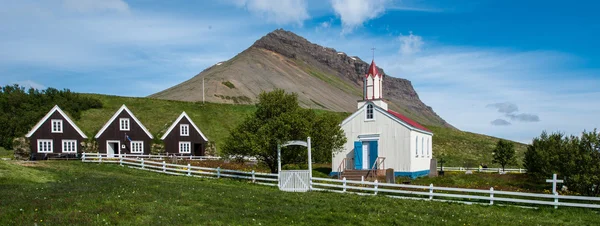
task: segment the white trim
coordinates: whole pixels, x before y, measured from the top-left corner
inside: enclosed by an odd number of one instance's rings
[[[37,153],[53,153],[53,140],[51,139],[38,139],[37,142]],[[48,150],[49,148],[49,151],[39,151],[43,149],[41,149],[41,143],[45,143],[50,144],[45,147],[49,147],[44,150]]]
[[[108,151],[109,143],[117,143],[117,150],[113,150],[113,156],[116,154],[121,154],[121,144],[120,140],[107,140],[106,143],[106,153],[108,156]],[[115,151],[118,153],[114,153]]]
[[[188,154],[192,153],[191,152],[191,142],[187,141],[183,142],[179,142],[178,144],[179,148],[179,153]],[[185,145],[187,145],[187,152],[182,152],[182,144]]]
[[[186,113],[185,111],[181,113],[181,114],[174,122],[169,128],[163,135],[160,140],[164,140],[171,132],[184,116],[190,123],[193,127],[201,136],[204,140],[205,141],[207,142],[208,140],[206,137],[200,130],[192,120]]]
[[[119,115],[124,109],[127,112],[131,118],[133,118],[137,125],[141,127],[143,131],[147,134],[149,138],[153,139],[153,137],[152,135],[146,128],[135,116],[125,105],[122,105],[122,106],[107,122],[95,136],[95,138],[99,138],[102,134]],[[131,123],[130,126],[131,128]]]
[[[142,141],[130,141],[130,152],[133,153],[143,153],[144,151],[144,142]],[[140,151],[134,151],[134,146],[136,146],[139,145]]]
[[[82,138],[87,139],[88,137],[81,131],[79,127],[77,127],[73,121],[56,105],[35,125],[26,135],[24,136],[28,138],[30,137],[40,128],[43,123],[47,121],[52,114],[56,111],[58,111],[69,124],[79,133]]]
[[[378,141],[380,138],[380,134],[360,134],[362,135],[358,135],[358,139],[361,141]]]
[[[180,136],[188,136],[190,135],[189,131],[190,133],[189,128],[189,124],[180,124]],[[184,131],[186,132],[185,134]],[[185,128],[185,130],[183,129]]]
[[[376,105],[371,101],[366,101],[364,105],[351,115],[345,119],[344,119],[340,125],[341,126],[343,126],[361,113],[361,112],[366,110],[367,103],[372,103],[374,107],[375,110],[381,113],[402,125],[411,130],[429,135],[433,136],[433,133],[425,130],[419,129],[408,124],[387,112],[387,111]]]
[[[51,119],[51,133],[63,133],[63,120],[61,119]],[[56,129],[58,130],[55,130],[55,123],[57,123]]]
[[[77,141],[78,140],[68,139],[63,139],[62,141],[61,139],[62,149],[62,153],[77,153],[78,146]],[[72,143],[73,145],[73,151],[65,151],[65,144],[67,143]]]
[[[130,131],[130,122],[129,118],[119,118],[119,131]],[[127,126],[124,126],[125,125]]]

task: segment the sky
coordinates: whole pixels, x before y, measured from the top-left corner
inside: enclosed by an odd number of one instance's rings
[[[600,127],[600,44],[600,17],[597,13],[600,3],[593,1],[524,1],[458,0],[454,1],[394,0],[229,0],[222,1],[152,0],[0,0],[0,85],[15,84],[41,89],[50,87],[80,92],[143,97],[185,81],[213,64],[230,59],[269,32],[281,28],[297,33],[310,41],[367,60],[372,58],[371,48],[375,48],[375,62],[390,76],[409,79],[423,101],[449,123],[462,130],[528,143],[544,131],[578,135],[584,130],[589,131]]]

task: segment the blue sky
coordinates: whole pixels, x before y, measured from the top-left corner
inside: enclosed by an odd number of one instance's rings
[[[595,15],[600,4],[593,1],[511,1],[323,0],[231,0],[225,1],[91,0],[0,1],[0,84],[20,84],[37,88],[66,88],[79,92],[134,96],[146,96],[186,80],[215,63],[231,58],[268,32],[278,28],[290,30],[314,42],[367,60],[371,58],[371,48],[376,47],[375,61],[390,75],[411,80],[421,99],[450,123],[461,129],[528,143],[544,130],[574,134],[600,127],[600,41],[600,16]]]

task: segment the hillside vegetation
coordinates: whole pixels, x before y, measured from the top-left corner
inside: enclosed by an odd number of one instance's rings
[[[435,225],[439,224],[458,225],[554,225],[595,225],[600,224],[597,212],[589,209],[542,207],[538,209],[526,209],[515,207],[468,205],[440,202],[395,199],[383,196],[378,197],[319,192],[297,193],[282,192],[275,187],[250,184],[244,181],[191,178],[182,176],[172,176],[112,165],[85,163],[77,161],[47,161],[22,164],[16,161],[0,161],[0,225],[196,225],[374,225]]]
[[[87,135],[92,136],[99,130],[121,105],[125,104],[156,137],[161,136],[174,120],[184,111],[192,118],[206,136],[217,144],[217,151],[224,145],[224,141],[231,130],[257,109],[252,105],[239,105],[208,103],[163,100],[147,98],[137,98],[101,95],[95,94],[83,94],[98,99],[102,102],[103,108],[84,111],[81,116],[76,122]],[[492,156],[492,151],[498,139],[493,137],[472,133],[460,131],[452,128],[428,126],[434,133],[433,144],[434,157],[440,154],[446,154],[446,166],[462,166],[467,162],[474,164],[485,163],[491,166]],[[517,151],[517,164],[512,164],[513,167],[520,167],[526,145],[517,143],[515,147]],[[339,113],[343,118],[350,113]]]

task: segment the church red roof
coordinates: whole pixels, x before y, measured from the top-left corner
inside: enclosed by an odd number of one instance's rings
[[[372,77],[379,76],[380,76],[378,72],[377,66],[376,65],[374,61],[375,60],[373,60],[369,68],[368,72],[366,76],[367,78],[370,75],[374,76]]]
[[[426,131],[431,132],[433,132],[418,123],[403,115],[399,113],[395,112],[391,110],[388,110],[387,112],[404,122],[415,128]]]

